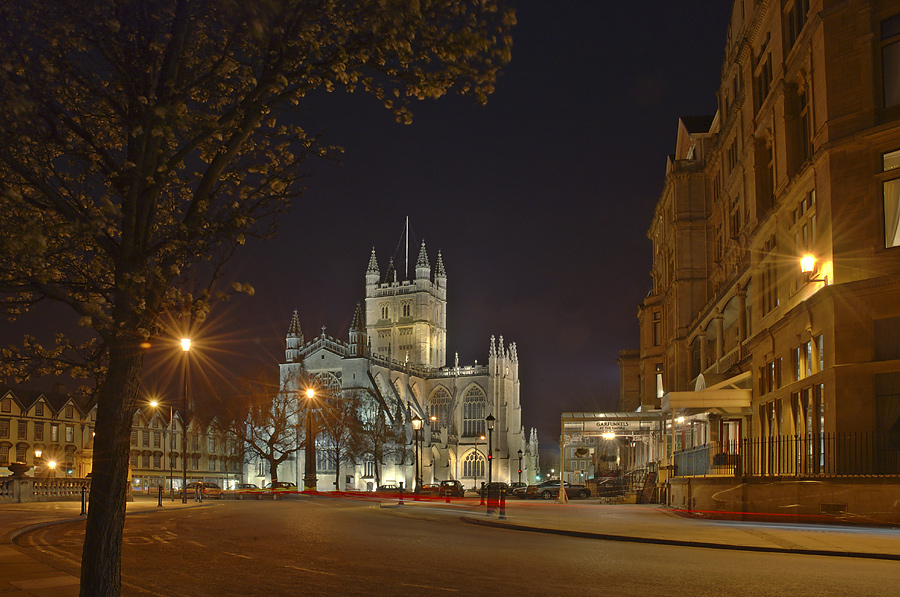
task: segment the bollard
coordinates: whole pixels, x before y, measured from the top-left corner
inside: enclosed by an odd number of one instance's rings
[[[505,516],[506,508],[506,502],[505,497],[506,493],[505,489],[501,488],[500,492],[499,515],[498,520],[506,520],[506,514]]]
[[[158,507],[162,507],[163,506],[162,502],[163,496],[163,487],[160,485],[158,488]]]
[[[87,509],[87,486],[82,484],[81,493],[81,515],[86,515]]]
[[[478,505],[485,505],[485,483],[483,482],[481,483],[480,498],[480,504]]]
[[[486,489],[487,497],[487,502],[486,515],[493,515],[496,502],[494,494],[494,489],[490,486],[493,484],[489,484]]]
[[[398,505],[403,505],[403,482],[399,482],[399,498]]]

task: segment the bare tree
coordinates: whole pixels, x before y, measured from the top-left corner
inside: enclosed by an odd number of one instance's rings
[[[262,378],[258,377],[244,382],[244,392],[233,400],[231,406],[232,420],[230,430],[244,445],[246,456],[258,458],[266,462],[273,484],[278,481],[278,466],[299,451],[305,438],[303,426],[298,424],[300,414],[297,395]]]
[[[383,465],[390,460],[398,461],[399,465],[406,462],[406,431],[402,417],[402,413],[399,409],[393,412],[371,393],[360,397],[358,410],[359,414],[360,427],[358,435],[355,439],[356,443],[353,451],[361,458],[374,460],[376,485],[381,485],[381,473]]]
[[[358,438],[362,429],[360,415],[360,399],[357,391],[351,390],[340,395],[324,397],[320,411],[321,429],[321,434],[325,441],[325,449],[331,452],[335,460],[335,489],[339,489],[342,462],[351,461],[355,459],[359,443]]]
[[[266,238],[274,233],[274,219],[300,192],[301,164],[306,156],[326,152],[295,117],[312,91],[340,88],[372,94],[403,122],[410,121],[410,101],[458,92],[485,101],[510,54],[513,13],[498,7],[499,0],[221,0],[213,2],[194,0],[7,0],[0,4],[0,225],[0,309],[13,318],[45,301],[67,305],[75,321],[90,333],[79,339],[61,337],[48,348],[31,338],[0,353],[4,372],[23,383],[29,374],[67,371],[95,378],[98,402],[92,489],[82,558],[81,595],[118,595],[131,419],[140,389],[146,348],[172,332],[160,328],[163,314],[186,315],[195,325],[204,319],[213,301],[222,299],[223,265],[248,237]],[[229,291],[252,292],[252,287],[234,281]]]

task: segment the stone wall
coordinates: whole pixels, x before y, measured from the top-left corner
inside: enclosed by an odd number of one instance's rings
[[[900,477],[842,478],[797,478],[680,477],[669,480],[668,505],[713,517],[745,519],[787,520],[801,522],[832,522],[870,524],[900,524]]]

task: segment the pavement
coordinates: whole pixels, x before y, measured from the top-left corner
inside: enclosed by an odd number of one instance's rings
[[[41,597],[75,597],[79,595],[80,583],[79,578],[61,571],[32,557],[15,543],[22,534],[47,526],[83,520],[87,517],[81,515],[81,502],[0,503],[0,597],[36,596]],[[139,498],[126,504],[126,514],[198,507],[203,505],[190,500],[185,505],[178,500],[163,499],[163,508],[158,508],[158,499]]]
[[[503,520],[497,510],[489,516],[477,498],[453,499],[448,503],[442,499],[416,501],[407,496],[402,506],[395,500],[380,500],[382,509],[404,516],[430,518],[455,516],[468,523],[518,531],[546,533],[609,541],[623,541],[719,549],[879,559],[900,561],[900,529],[896,528],[709,520],[695,518],[659,505],[604,504],[596,500],[572,500],[567,504],[515,499],[507,501]],[[80,580],[32,557],[15,543],[22,534],[42,527],[85,519],[80,514],[80,502],[45,502],[20,504],[0,504],[0,597],[24,596],[65,597],[78,595]],[[155,499],[138,498],[127,504],[126,514],[198,507],[204,506],[190,500],[187,504],[165,499],[160,509]]]

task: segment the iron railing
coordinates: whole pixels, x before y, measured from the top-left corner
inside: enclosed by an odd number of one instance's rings
[[[721,444],[710,444],[675,453],[675,476],[733,475],[740,476],[851,476],[900,475],[900,443],[896,437],[872,432],[837,432],[747,439]]]

